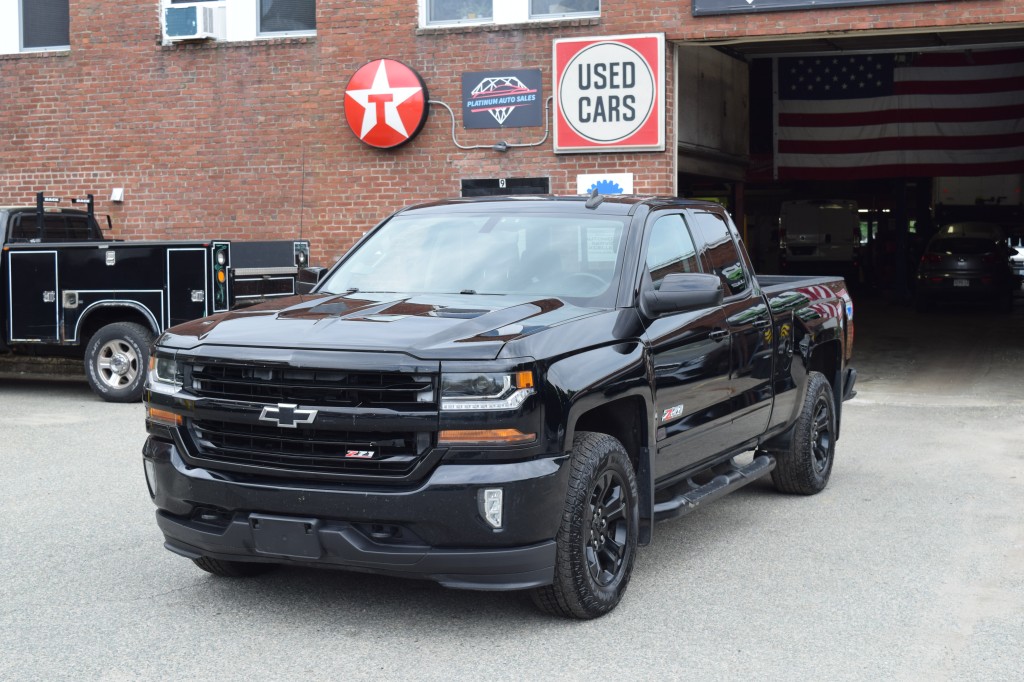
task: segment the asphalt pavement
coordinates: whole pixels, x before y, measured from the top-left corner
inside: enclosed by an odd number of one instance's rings
[[[142,405],[104,404],[82,382],[0,378],[0,680],[182,679],[197,680],[305,679],[662,680],[1021,680],[1024,623],[1024,306],[1010,315],[962,310],[920,314],[869,300],[858,307],[857,330],[858,397],[848,403],[830,486],[816,497],[778,495],[766,478],[678,520],[657,525],[652,546],[641,548],[629,590],[616,611],[593,622],[573,622],[544,616],[521,594],[460,592],[427,583],[353,573],[288,568],[245,581],[214,578],[163,549],[144,481],[140,452],[145,437]]]

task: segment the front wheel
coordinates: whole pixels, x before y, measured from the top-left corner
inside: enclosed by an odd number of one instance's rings
[[[94,334],[87,346],[85,354],[85,366],[87,379],[93,391],[107,402],[136,402],[141,399],[150,355],[150,346],[153,340],[153,335],[150,330],[140,324],[125,322],[107,324]]]
[[[192,560],[197,567],[215,576],[229,578],[241,578],[259,576],[276,568],[275,564],[220,560],[205,556]]]
[[[574,438],[570,477],[560,528],[556,540],[556,561],[553,585],[535,589],[531,594],[534,602],[540,609],[555,615],[583,619],[592,619],[608,613],[619,603],[630,579],[636,553],[638,534],[637,484],[634,471],[625,448],[614,436],[583,431]]]
[[[809,495],[817,493],[824,489],[828,483],[834,460],[837,428],[833,390],[827,379],[820,372],[808,372],[808,388],[801,411],[797,419],[787,448],[777,454],[777,466],[772,472],[772,480],[777,490],[787,493]]]

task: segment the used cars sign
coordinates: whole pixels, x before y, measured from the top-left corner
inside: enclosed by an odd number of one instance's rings
[[[660,151],[665,150],[665,54],[663,33],[627,36],[557,39],[553,45],[555,118],[554,144],[556,152]]]

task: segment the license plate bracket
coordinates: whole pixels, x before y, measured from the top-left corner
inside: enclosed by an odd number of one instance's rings
[[[287,557],[299,559],[319,559],[323,552],[318,533],[320,523],[318,519],[274,516],[259,514],[250,514],[249,523],[252,535],[254,550],[259,554]]]

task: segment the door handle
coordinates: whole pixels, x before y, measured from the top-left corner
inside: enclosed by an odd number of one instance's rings
[[[769,328],[771,325],[771,321],[767,319],[756,319],[751,325],[756,329],[761,330]]]
[[[715,341],[721,341],[729,336],[728,330],[719,329],[715,329],[708,334],[710,338]]]

